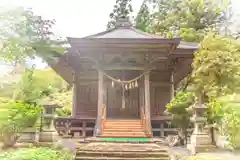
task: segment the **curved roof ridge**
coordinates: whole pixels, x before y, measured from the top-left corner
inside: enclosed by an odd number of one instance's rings
[[[131,26],[119,26],[121,27],[117,27],[109,29],[105,31],[101,32],[91,35],[82,38],[89,38],[121,38],[130,39],[134,38],[138,39],[179,39],[179,37],[173,38],[168,38],[161,36],[150,34],[146,32],[144,32],[135,28]]]
[[[140,30],[133,27],[131,27],[132,30],[140,34],[151,37],[152,38],[164,38],[166,37],[156,35],[150,34],[146,32],[144,32]]]
[[[84,38],[94,38],[94,37],[103,35],[108,33],[111,32],[117,28],[110,28],[112,29],[108,29],[104,31],[90,35],[83,37]]]

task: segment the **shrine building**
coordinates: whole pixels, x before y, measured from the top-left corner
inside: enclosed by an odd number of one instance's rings
[[[56,128],[59,132],[68,129],[71,134],[82,137],[90,136],[105,137],[150,137],[155,136],[162,137],[175,132],[175,128],[172,128],[167,122],[172,119],[164,113],[167,104],[174,95],[174,90],[177,84],[192,71],[191,67],[194,51],[198,48],[197,44],[193,43],[182,42],[180,38],[167,38],[142,32],[134,28],[128,21],[121,19],[117,23],[115,28],[99,33],[82,38],[67,37],[70,45],[66,53],[58,57],[58,61],[49,63],[49,64],[64,80],[73,86],[72,113],[72,117],[58,117],[56,120]]]

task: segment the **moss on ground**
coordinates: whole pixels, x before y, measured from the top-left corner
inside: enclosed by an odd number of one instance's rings
[[[46,147],[38,147],[34,148],[26,148],[12,149],[5,151],[1,151],[0,154],[0,159],[3,160],[73,160],[73,155],[70,151],[64,150],[59,150]]]

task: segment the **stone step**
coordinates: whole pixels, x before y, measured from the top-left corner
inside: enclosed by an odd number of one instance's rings
[[[154,143],[143,144],[126,142],[122,143],[108,142],[104,143],[100,142],[91,142],[89,143],[79,143],[79,145],[77,149],[75,160],[128,160],[170,160],[169,153],[168,155],[167,149]]]
[[[141,138],[142,137],[148,137],[144,134],[116,134],[118,133],[114,134],[109,134],[105,133],[107,134],[103,134],[99,137],[122,137],[131,138],[136,137],[137,139],[137,137]]]
[[[143,127],[139,125],[140,126],[132,125],[133,126],[129,125],[106,125],[105,123],[104,128],[115,128],[113,129],[120,128],[131,128],[136,129],[143,128]]]
[[[140,120],[107,120],[103,123],[108,124],[137,124],[141,125],[142,124]]]
[[[111,120],[107,119],[107,120],[104,121],[107,122],[141,122],[141,120],[137,120],[125,119],[119,119]]]
[[[106,133],[109,134],[145,134],[145,132],[143,131],[137,131],[139,132],[135,131],[137,132],[131,131],[118,131],[120,132],[116,131],[109,131],[103,130],[102,134]]]
[[[104,123],[111,124],[137,124],[141,125],[143,123],[139,122],[127,122],[129,121],[123,122],[120,121],[112,122],[105,121]]]
[[[106,152],[104,151],[111,152],[166,152],[168,148],[169,147],[161,146],[159,145],[154,142],[146,144],[137,143],[127,142],[122,143],[108,142],[107,143],[97,142],[84,143],[78,142],[79,145],[77,150],[80,151],[95,151]]]
[[[141,125],[142,127],[142,123],[127,123],[129,122],[124,123],[114,122],[116,123],[104,122],[104,124],[113,125],[117,124],[120,125]]]
[[[106,125],[126,125],[133,126],[137,125],[138,126],[142,126],[142,124],[140,123],[116,123],[118,122],[114,123],[105,123],[107,122],[103,123]]]
[[[157,158],[159,157],[166,158],[164,157],[168,158],[169,156],[167,152],[163,150],[164,151],[158,152],[131,152],[133,151],[126,152],[116,151],[112,152],[106,151],[79,151],[81,150],[77,151],[76,156],[77,157],[83,156],[87,156],[91,155],[93,157],[118,157],[135,158],[148,158],[153,157]]]
[[[105,121],[105,123],[113,124],[117,124],[115,123],[120,124],[142,124],[141,121]]]
[[[154,158],[149,157],[145,158],[134,158],[118,157],[96,157],[86,156],[88,157],[84,156],[86,157],[76,157],[75,160],[170,160],[170,158],[166,158],[164,157],[165,158],[158,157],[160,158],[156,158],[152,157]]]
[[[105,128],[104,127],[103,132],[143,132],[145,131],[141,128]]]
[[[101,137],[146,137],[146,135],[144,131],[143,127],[140,120],[106,120],[104,123],[103,128],[103,132],[101,133]]]
[[[131,132],[133,133],[126,133],[128,132],[124,133],[110,132],[103,132],[101,136],[111,136],[118,137],[125,136],[123,137],[130,136],[145,137],[146,136],[145,133],[137,133]]]
[[[145,134],[145,132],[143,131],[137,131],[139,132],[135,131],[137,132],[133,131],[119,131],[121,132],[115,131],[109,131],[103,130],[102,134],[103,133],[115,134],[119,134],[117,133],[122,134],[128,134],[126,133],[133,134]]]

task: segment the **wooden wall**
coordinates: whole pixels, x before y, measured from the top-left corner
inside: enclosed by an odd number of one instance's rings
[[[125,109],[122,109],[121,98],[121,87],[117,87],[117,83],[113,89],[110,81],[105,81],[105,88],[107,92],[107,97],[106,101],[108,116],[114,118],[114,117],[119,118],[123,117],[127,118],[134,117],[139,117],[139,108],[144,105],[144,93],[143,78],[139,82],[138,87],[130,90],[129,92],[125,92],[126,96],[126,105]],[[163,73],[166,75],[160,74],[156,73],[151,74],[150,81],[151,79],[150,86],[150,93],[151,113],[151,117],[162,116],[165,110],[165,106],[170,100],[170,85],[153,85],[153,82],[162,82],[167,83],[169,82],[168,73]],[[80,85],[80,81],[77,85],[76,98],[77,99],[76,106],[76,115],[81,118],[88,117],[92,117],[92,118],[97,116],[98,88],[98,82],[90,85]],[[158,75],[164,75],[162,76],[156,76]]]
[[[170,100],[170,86],[151,86],[150,90],[151,110],[151,115],[152,117],[157,116],[162,116],[164,113],[166,105]]]
[[[76,104],[76,112],[77,117],[83,118],[86,117],[95,117],[97,116],[97,112],[98,96],[98,86],[97,84],[85,85],[81,85],[77,84],[76,99],[77,99]]]

